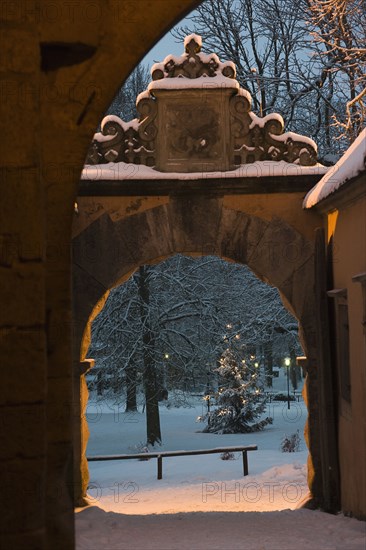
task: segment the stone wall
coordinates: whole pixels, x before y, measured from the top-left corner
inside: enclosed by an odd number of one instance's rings
[[[5,548],[67,550],[74,547],[73,517],[72,432],[71,300],[70,243],[73,206],[80,174],[91,138],[97,125],[119,86],[143,55],[165,31],[198,2],[194,0],[100,0],[73,2],[58,0],[0,0],[1,49],[0,68],[1,89],[0,120],[2,140],[1,157],[0,243],[0,332],[2,372],[1,418],[2,501],[5,505],[1,515],[1,546]]]

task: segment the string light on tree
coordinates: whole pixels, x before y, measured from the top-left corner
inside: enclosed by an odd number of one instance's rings
[[[233,351],[229,348],[224,351],[220,359],[220,365],[216,370],[219,376],[220,385],[216,397],[218,407],[198,419],[208,423],[203,431],[214,433],[247,433],[262,430],[267,424],[272,423],[272,418],[259,419],[265,410],[266,401],[258,375],[258,363],[256,367],[252,359],[238,361]]]

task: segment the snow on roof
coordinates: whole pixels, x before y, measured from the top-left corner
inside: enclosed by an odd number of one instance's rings
[[[366,129],[364,129],[347,151],[335,165],[331,167],[323,178],[319,181],[315,187],[311,189],[304,199],[303,208],[310,208],[333,193],[338,189],[346,182],[366,170]]]
[[[303,166],[283,161],[258,161],[253,163],[243,165],[234,170],[223,172],[219,171],[213,172],[171,173],[158,171],[150,167],[122,162],[101,164],[97,165],[85,165],[81,176],[81,180],[98,181],[106,180],[111,181],[136,180],[194,180],[201,179],[255,177],[281,176],[285,176],[317,174],[323,174],[329,169],[319,164],[312,166]]]

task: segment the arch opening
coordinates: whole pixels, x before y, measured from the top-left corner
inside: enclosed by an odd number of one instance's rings
[[[74,273],[76,330],[79,335],[77,353],[81,353],[80,360],[85,362],[87,348],[89,343],[87,335],[90,328],[89,318],[100,310],[108,291],[126,278],[142,264],[156,263],[177,253],[192,256],[209,256],[214,255],[233,262],[245,264],[260,278],[278,289],[286,306],[299,322],[301,343],[308,362],[316,356],[313,321],[313,244],[281,219],[264,220],[256,216],[224,207],[221,199],[196,198],[190,200],[190,209],[186,208],[186,198],[171,198],[166,203],[123,218],[116,216],[114,222],[105,212],[74,238]],[[309,448],[308,479],[310,490],[316,488],[316,467],[317,451],[315,435],[311,440],[309,432],[316,433],[316,416],[310,414],[305,437]],[[80,460],[83,498],[88,482],[88,474],[86,458],[86,438],[84,438]],[[123,246],[133,233],[135,240],[133,260]],[[316,388],[311,386],[313,370],[307,372],[307,392],[316,392]],[[87,433],[86,425],[81,431]],[[85,411],[86,403],[85,396],[83,402]],[[309,402],[305,396],[306,402],[309,408]],[[101,303],[94,307],[101,298]],[[84,378],[84,392],[86,387]]]
[[[273,468],[288,462],[287,456],[278,451],[284,431],[303,429],[305,407],[300,401],[302,378],[295,364],[295,357],[302,353],[296,337],[297,322],[284,308],[276,290],[258,280],[246,266],[226,262],[210,255],[194,259],[176,254],[142,273],[138,271],[122,285],[113,288],[103,309],[93,322],[93,337],[88,355],[97,361],[89,376],[90,404],[88,409],[91,418],[88,456],[137,452],[146,449],[146,428],[145,405],[148,399],[144,389],[145,352],[143,334],[146,320],[141,318],[139,288],[141,276],[148,276],[151,331],[154,336],[153,351],[149,342],[155,377],[154,390],[160,417],[159,426],[163,447],[156,442],[159,450],[165,451],[257,443],[262,452],[255,460],[255,470],[261,471],[269,449],[273,446]],[[150,487],[140,463],[125,461],[112,471],[122,470],[135,484],[136,491],[143,499],[142,513],[162,512],[157,504],[161,499],[154,495],[154,511],[143,494],[146,489],[158,491],[158,487]],[[295,505],[307,490],[304,468],[302,472],[304,485],[298,484],[295,500],[283,499],[285,480],[276,492],[276,502],[265,498],[265,489],[258,502],[245,502],[245,509],[269,510]],[[184,502],[178,498],[180,508],[164,496],[161,509],[168,507],[181,512],[197,506],[193,499],[190,503],[186,486]],[[170,465],[179,480],[195,477],[188,464]],[[91,487],[103,486],[103,469],[92,467]],[[195,466],[207,473],[217,457],[208,462],[203,457]],[[253,417],[238,405],[237,399],[248,399]],[[231,375],[236,368],[247,388],[233,382]],[[174,486],[170,469],[168,485],[176,498],[179,486]],[[205,503],[204,510],[220,508],[220,501]],[[236,412],[223,418],[229,404]],[[113,510],[124,511],[125,504],[122,500]],[[295,457],[306,463],[306,451]],[[127,506],[131,513],[137,513],[137,506]],[[285,356],[289,356],[290,368],[284,366]],[[131,395],[131,382],[135,384],[135,396]],[[255,482],[265,487],[258,475]],[[264,429],[269,414],[272,419]],[[227,404],[229,391],[234,393]],[[239,410],[243,421],[238,424]],[[229,510],[229,502],[222,507]],[[195,424],[196,416],[202,421]]]

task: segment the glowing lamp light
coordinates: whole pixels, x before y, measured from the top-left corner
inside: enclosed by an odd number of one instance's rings
[[[164,357],[165,359],[169,359],[169,354],[167,353],[165,353]]]
[[[287,356],[284,360],[285,365],[287,368],[286,367],[287,381],[287,401],[288,405],[287,408],[290,409],[290,391],[289,372],[289,368],[291,363],[291,359],[288,357]]]

